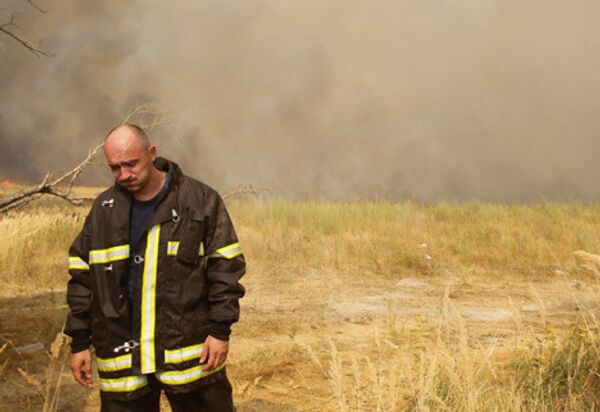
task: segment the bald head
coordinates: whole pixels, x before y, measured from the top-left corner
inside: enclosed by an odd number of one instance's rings
[[[104,153],[112,173],[118,183],[142,201],[148,193],[152,194],[156,186],[161,181],[162,175],[152,164],[156,157],[156,147],[151,144],[145,132],[138,125],[125,124],[116,127],[107,134],[104,145]]]
[[[140,126],[133,124],[123,124],[115,127],[109,131],[105,138],[105,144],[110,140],[116,139],[121,141],[124,140],[128,140],[132,138],[136,139],[142,146],[146,151],[151,147],[151,143],[148,136],[144,130]]]

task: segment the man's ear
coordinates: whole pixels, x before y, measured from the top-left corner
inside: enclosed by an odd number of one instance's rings
[[[151,145],[148,150],[148,152],[151,157],[151,158],[153,162],[156,158],[157,149],[155,145]]]

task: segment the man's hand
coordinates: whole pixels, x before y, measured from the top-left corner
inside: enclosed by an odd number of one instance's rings
[[[74,353],[71,356],[70,366],[74,379],[80,384],[87,387],[91,387],[92,382],[91,375],[91,352],[89,348],[85,350],[80,352]]]
[[[206,363],[202,370],[205,371],[209,371],[223,364],[227,357],[229,346],[229,342],[220,340],[215,338],[211,336],[208,336],[204,343],[202,354],[200,360],[200,364]]]

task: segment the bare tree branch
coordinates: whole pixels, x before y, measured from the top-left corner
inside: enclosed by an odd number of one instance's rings
[[[27,0],[27,3],[31,5],[34,8],[41,13],[45,14],[49,11],[47,9],[43,9],[32,0]]]
[[[7,199],[0,202],[0,213],[22,206],[39,197],[44,194],[47,194],[59,197],[73,204],[78,205],[82,204],[86,200],[93,200],[93,198],[81,197],[74,197],[70,194],[74,183],[81,173],[91,162],[105,143],[101,143],[91,150],[86,158],[80,163],[72,169],[53,180],[51,172],[46,173],[41,183],[37,186],[23,191]],[[65,189],[59,189],[58,185],[68,180],[68,183]]]
[[[24,39],[13,30],[10,28],[21,30],[19,26],[15,22],[17,15],[13,14],[8,22],[0,25],[0,32],[10,37],[19,43],[37,57],[43,56],[48,57],[54,57],[54,55],[50,53],[44,51],[32,45]]]
[[[44,181],[39,185],[35,187],[21,192],[0,202],[0,213],[14,208],[19,207],[28,203],[32,200],[41,196],[42,195],[39,191],[42,186],[48,181],[44,177]]]
[[[137,125],[146,130],[151,130],[156,127],[163,124],[165,122],[166,112],[161,106],[155,103],[145,103],[131,109],[125,117],[121,124],[129,123],[135,121]]]
[[[75,205],[80,205],[87,200],[94,200],[90,197],[74,197],[72,194],[72,189],[75,183],[85,168],[94,163],[94,160],[99,151],[104,147],[104,141],[89,151],[88,156],[75,167],[65,172],[60,173],[56,172],[47,172],[41,182],[36,186],[22,191],[4,200],[0,201],[0,213],[2,213],[25,205],[45,194],[55,196],[63,199]],[[126,123],[137,116],[142,116],[142,120],[146,121],[142,127],[147,128],[157,127],[164,119],[164,113],[159,106],[151,103],[145,103],[129,111],[122,124]],[[59,186],[66,184],[63,188]]]
[[[57,179],[51,183],[51,186],[55,186],[70,177],[70,179],[66,191],[69,194],[75,182],[79,176],[83,171],[94,159],[96,155],[104,145],[104,142],[102,142],[89,152],[87,157],[78,165],[73,169],[67,172]]]
[[[235,188],[231,191],[221,196],[224,200],[226,197],[242,194],[248,194],[257,195],[261,192],[272,192],[272,189],[268,188],[262,188],[256,189],[250,184],[240,184]]]

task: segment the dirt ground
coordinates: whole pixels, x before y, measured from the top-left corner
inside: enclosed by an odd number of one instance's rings
[[[57,333],[62,330],[67,311],[64,291],[43,293],[35,296],[26,296],[0,300],[0,345],[8,344],[0,356],[0,364],[2,368],[0,396],[0,411],[36,411],[40,410],[44,400],[35,385],[27,382],[26,378],[19,372],[19,368],[31,378],[42,384],[45,380],[50,357],[49,351],[51,343],[55,340]],[[64,379],[62,385],[59,411],[80,411],[82,402],[87,393],[70,379]]]
[[[242,321],[234,328],[229,363],[229,370],[239,411],[289,411],[333,409],[328,403],[332,395],[323,376],[310,365],[309,356],[301,354],[285,362],[281,347],[312,348],[318,354],[328,351],[323,346],[326,338],[336,340],[340,349],[368,350],[369,340],[376,328],[382,330],[394,323],[402,340],[402,327],[419,323],[435,323],[441,317],[461,317],[465,322],[472,345],[510,345],[515,335],[515,328],[522,328],[524,334],[533,333],[542,329],[563,329],[573,322],[582,306],[593,309],[597,307],[598,288],[591,278],[579,280],[566,273],[552,273],[544,280],[526,282],[515,277],[496,277],[447,273],[437,276],[380,278],[366,274],[341,278],[335,272],[304,270],[275,279],[256,270],[245,278],[248,294],[242,301]],[[32,384],[27,382],[18,368],[39,382],[44,382],[48,362],[50,345],[62,327],[67,310],[63,291],[25,297],[5,299],[0,303],[0,337],[8,345],[0,355],[1,378],[0,395],[0,410],[40,411],[42,399]],[[63,372],[59,411],[98,410],[97,388],[90,391],[75,385],[67,366]],[[445,295],[449,306],[447,311],[442,310]]]

